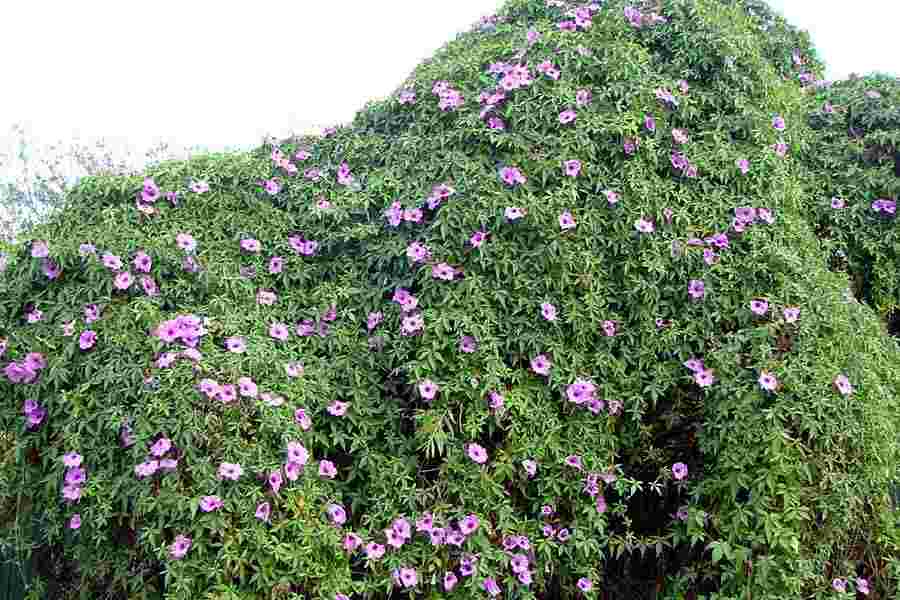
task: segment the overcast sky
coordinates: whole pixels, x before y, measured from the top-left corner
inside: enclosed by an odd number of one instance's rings
[[[212,149],[256,144],[264,135],[306,131],[349,119],[368,99],[385,96],[421,61],[447,40],[502,4],[495,0],[221,0],[0,0],[0,19],[4,24],[0,45],[4,90],[0,97],[0,135],[14,122],[23,120],[42,141],[104,137],[140,148],[162,139],[179,146],[201,145]],[[809,30],[830,67],[829,78],[876,70],[900,73],[900,36],[893,31],[900,22],[900,2],[893,0],[772,0],[772,4],[795,24]]]

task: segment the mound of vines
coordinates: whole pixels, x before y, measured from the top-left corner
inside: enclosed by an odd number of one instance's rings
[[[821,71],[806,38],[758,3],[690,0],[640,4],[510,0],[498,15],[484,20],[419,66],[388,100],[367,104],[347,126],[242,152],[159,164],[140,177],[91,177],[80,181],[62,210],[4,258],[0,284],[0,384],[2,540],[35,569],[33,588],[48,597],[285,598],[680,598],[892,597],[900,579],[898,517],[891,493],[898,479],[900,353],[873,310],[849,294],[845,275],[832,270],[809,208],[808,167],[800,159],[813,141],[806,114]]]
[[[805,119],[812,133],[803,161],[809,169],[809,194],[815,210],[818,233],[831,247],[833,269],[847,271],[852,279],[856,296],[893,321],[890,325],[895,333],[900,330],[900,240],[895,206],[900,193],[900,80],[892,76],[872,75],[836,82],[811,96],[812,105]]]

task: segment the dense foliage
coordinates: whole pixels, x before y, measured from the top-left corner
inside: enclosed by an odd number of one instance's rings
[[[807,189],[809,197],[813,200],[820,237],[832,243],[833,267],[846,270],[851,274],[857,296],[894,321],[900,321],[896,311],[900,304],[900,237],[896,217],[896,201],[900,193],[900,81],[896,77],[873,75],[838,82],[818,92],[807,116],[811,134],[804,160],[809,169]]]
[[[24,552],[31,516],[39,517],[47,594],[61,596],[76,588],[87,597],[327,598],[458,597],[755,598],[893,597],[900,581],[900,531],[891,492],[898,479],[900,353],[873,310],[850,295],[845,275],[832,269],[810,210],[807,151],[814,139],[806,119],[821,70],[805,38],[756,2],[666,0],[649,6],[510,0],[498,16],[483,21],[418,67],[389,100],[368,104],[347,127],[242,154],[210,155],[154,166],[142,177],[86,177],[68,197],[68,205],[7,259],[0,287],[2,421],[7,453],[0,479],[7,522],[3,536]]]

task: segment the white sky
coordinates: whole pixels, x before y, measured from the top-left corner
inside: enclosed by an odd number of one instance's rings
[[[349,119],[366,100],[387,95],[415,66],[455,34],[501,5],[498,0],[168,0],[0,0],[0,55],[3,59],[3,90],[0,94],[0,142],[12,122],[24,122],[41,141],[105,138],[141,149],[160,139],[178,146],[203,146],[211,149],[257,144],[264,135],[306,131]],[[840,78],[852,71],[882,70],[900,74],[900,36],[893,31],[900,22],[900,0],[770,0],[792,23],[809,30],[830,68],[829,78]]]

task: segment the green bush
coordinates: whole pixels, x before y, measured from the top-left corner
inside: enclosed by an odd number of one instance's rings
[[[157,165],[142,177],[92,177],[81,180],[64,209],[15,251],[0,282],[0,334],[4,335],[3,428],[11,434],[14,458],[3,463],[3,504],[16,512],[3,537],[27,551],[21,524],[33,512],[46,521],[44,574],[49,595],[239,598],[447,597],[633,597],[658,590],[661,598],[825,598],[869,587],[880,598],[898,592],[898,516],[890,494],[898,473],[898,348],[870,309],[847,294],[846,280],[830,270],[807,205],[805,168],[794,158],[812,142],[804,120],[810,85],[819,67],[801,44],[797,61],[770,53],[804,37],[746,4],[705,0],[663,2],[659,12],[614,1],[572,12],[566,3],[510,0],[500,14],[460,36],[419,67],[388,101],[369,104],[347,127],[244,154],[211,155]]]
[[[831,247],[833,268],[846,271],[851,275],[856,295],[884,315],[898,319],[896,311],[900,305],[900,238],[896,215],[896,202],[900,194],[900,79],[878,74],[865,77],[855,77],[823,89],[812,97],[806,121],[811,131],[804,162],[808,168],[808,184],[819,235]]]

